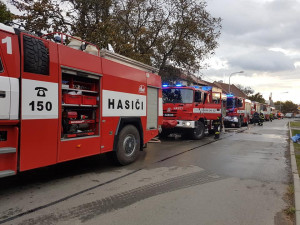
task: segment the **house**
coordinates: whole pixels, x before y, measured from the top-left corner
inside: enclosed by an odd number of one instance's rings
[[[229,90],[229,84],[228,84],[221,82],[216,82],[216,81],[212,84],[214,84],[221,89],[222,89],[222,92],[226,94],[233,94],[235,96],[246,98],[248,98],[248,96],[233,84],[230,84],[230,93]]]

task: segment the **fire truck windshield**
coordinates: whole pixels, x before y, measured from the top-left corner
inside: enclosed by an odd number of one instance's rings
[[[229,108],[233,108],[234,106],[234,98],[227,98],[227,104],[226,102],[227,110]]]
[[[163,102],[166,103],[193,103],[193,90],[189,89],[169,88],[171,89],[163,89]]]

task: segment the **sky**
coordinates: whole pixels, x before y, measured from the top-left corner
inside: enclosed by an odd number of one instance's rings
[[[231,84],[239,84],[245,86],[250,86],[256,93],[260,92],[267,101],[271,93],[273,101],[283,101],[290,100],[299,105],[300,103],[300,0],[207,0],[207,9],[213,17],[221,17],[222,21],[222,26],[221,35],[219,39],[219,46],[216,50],[214,56],[207,61],[209,68],[201,70],[203,79],[211,82],[221,80],[225,83],[229,83],[229,75]],[[244,71],[243,73],[231,74],[240,71]]]
[[[256,93],[260,92],[267,101],[271,93],[273,101],[283,101],[290,100],[299,105],[300,103],[300,0],[207,0],[207,9],[211,15],[222,19],[222,26],[221,35],[218,41],[219,45],[215,52],[214,56],[205,62],[210,66],[200,71],[203,79],[212,82],[221,80],[225,83],[229,83],[229,75],[231,84],[239,84],[245,86],[250,86]],[[9,8],[15,13],[18,12],[8,4]],[[244,71],[243,73],[231,74],[239,71]],[[7,4],[10,0],[4,0]]]

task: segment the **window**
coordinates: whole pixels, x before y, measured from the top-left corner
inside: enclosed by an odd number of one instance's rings
[[[4,68],[0,57],[0,72],[1,74],[4,70]]]
[[[193,90],[189,89],[182,89],[173,88],[169,89],[164,89],[163,92],[163,102],[166,103],[192,103],[193,101]]]
[[[195,102],[201,102],[201,92],[199,91],[195,91]]]
[[[234,107],[234,99],[232,98],[227,98],[227,105],[226,103],[227,109],[230,108]]]
[[[214,104],[220,104],[221,100],[220,95],[219,93],[212,93],[212,100]]]
[[[243,107],[243,100],[242,99],[238,99],[237,102],[237,107]]]

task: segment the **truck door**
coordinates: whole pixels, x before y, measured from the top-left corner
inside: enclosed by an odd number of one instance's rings
[[[217,92],[213,92],[209,93],[211,94],[210,98],[210,102],[207,102],[205,105],[204,111],[206,119],[209,120],[217,120],[222,114],[221,110],[222,106],[222,102],[221,93]]]
[[[20,75],[19,69],[20,65],[19,66],[20,59],[18,38],[16,34],[14,34],[13,28],[10,32],[0,31],[0,120],[18,120],[19,104],[19,81],[18,79]]]
[[[58,57],[56,44],[30,35],[21,33],[20,36],[22,57],[21,62],[21,121],[20,144],[20,171],[22,171],[49,165],[57,163],[58,134],[61,132],[58,132]]]

